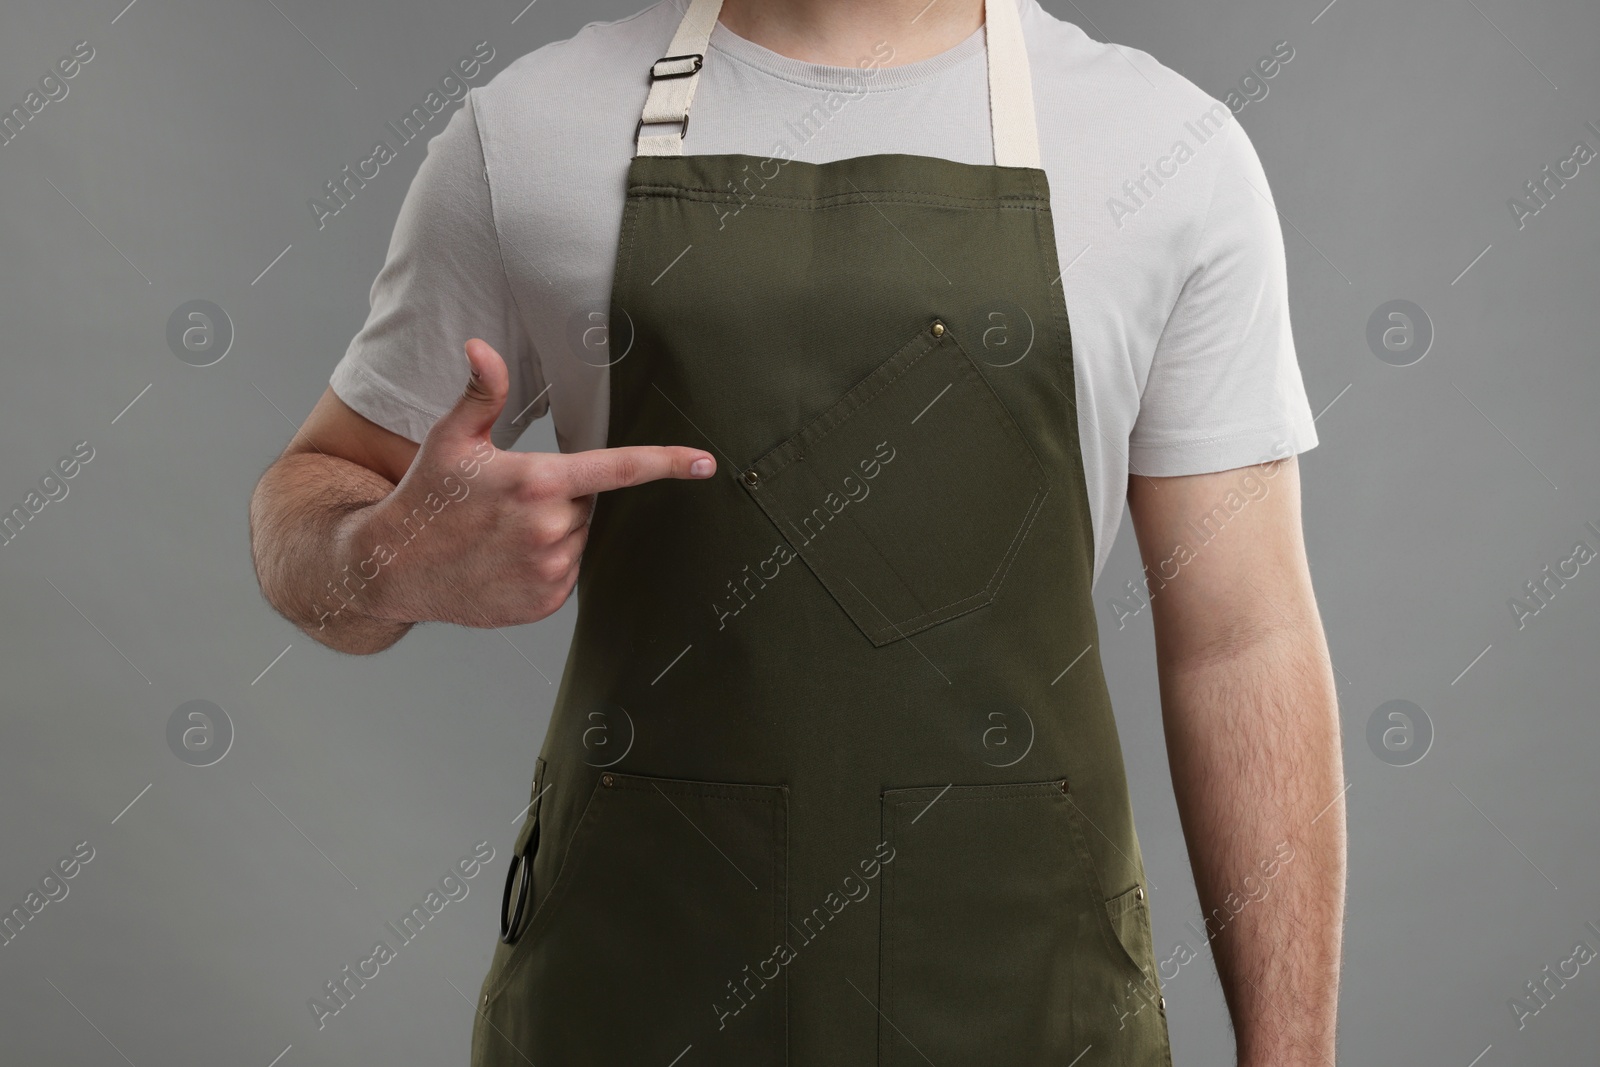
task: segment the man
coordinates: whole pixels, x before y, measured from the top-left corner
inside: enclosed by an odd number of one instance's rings
[[[1222,106],[1143,54],[1096,43],[1028,0],[696,0],[662,4],[527,55],[467,100],[429,147],[372,294],[372,312],[303,429],[257,486],[251,521],[262,590],[282,613],[330,648],[372,654],[422,620],[500,627],[545,619],[579,589],[578,627],[511,869],[500,941],[480,998],[474,1063],[643,1061],[760,1064],[1170,1063],[1144,880],[1088,595],[1128,502],[1146,564],[1174,784],[1243,1067],[1332,1063],[1344,862],[1342,782],[1334,688],[1301,540],[1296,455],[1316,442],[1290,336],[1281,235],[1253,147]],[[585,750],[587,724],[614,714],[634,724],[635,744],[616,761]],[[562,454],[500,452],[543,413],[552,414]]]

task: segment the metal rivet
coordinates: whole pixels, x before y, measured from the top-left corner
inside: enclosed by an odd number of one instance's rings
[[[757,471],[753,469],[749,469],[744,472],[743,477],[746,484],[753,486],[757,484],[759,480],[759,475]]]
[[[614,776],[610,774],[603,775],[601,780],[603,785],[607,787],[610,787],[614,785]]]
[[[1064,779],[1060,781],[1060,789],[1063,794],[1069,793],[1069,784],[1067,780]]]
[[[482,997],[482,1004],[487,1005],[489,998],[487,993],[484,993]]]
[[[942,337],[945,332],[945,325],[940,320],[934,320],[931,327],[931,333],[936,337]]]
[[[1165,1012],[1167,1005],[1165,998],[1161,997],[1159,1000],[1159,1009]]]
[[[1142,886],[1136,888],[1136,898],[1142,902],[1145,898],[1145,892]]]

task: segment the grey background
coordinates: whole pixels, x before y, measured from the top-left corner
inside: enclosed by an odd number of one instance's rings
[[[305,203],[482,39],[496,47],[492,69],[593,19],[627,15],[641,0],[458,3],[152,0],[6,4],[0,43],[0,104],[9,109],[80,39],[97,49],[69,90],[0,151],[0,502],[8,509],[81,440],[96,456],[0,555],[5,640],[0,645],[0,900],[8,910],[81,840],[96,856],[0,955],[0,1043],[10,1064],[465,1063],[475,992],[491,957],[501,877],[570,636],[571,606],[542,625],[499,632],[424,626],[380,658],[342,658],[293,631],[258,596],[248,554],[245,505],[253,482],[310,408],[366,310],[366,294],[424,142],[414,141],[321,233]],[[1585,567],[1520,631],[1507,602],[1600,522],[1596,274],[1600,161],[1590,164],[1520,231],[1505,202],[1600,123],[1600,10],[1579,0],[1342,0],[1310,3],[1047,0],[1046,7],[1096,36],[1147,50],[1220,98],[1282,39],[1297,55],[1239,115],[1261,154],[1285,223],[1296,338],[1323,445],[1302,460],[1309,551],[1340,682],[1352,844],[1341,1040],[1343,1062],[1488,1065],[1593,1061],[1600,967],[1586,967],[1520,1032],[1507,1002],[1600,924],[1600,853],[1595,840],[1600,563]],[[1175,1063],[1232,1063],[1224,1006],[1209,957],[1166,771],[1148,610],[1119,627],[1111,603],[1140,568],[1127,527],[1097,590],[1103,638],[1150,878],[1158,957],[1183,940],[1203,955],[1166,983]],[[485,872],[320,1032],[307,1003],[482,839],[497,850]],[[167,316],[192,298],[220,303],[238,330],[229,355],[211,368],[186,366],[166,346]],[[1420,304],[1437,333],[1427,357],[1407,368],[1380,361],[1366,344],[1368,316],[1393,298]],[[179,760],[165,740],[173,709],[196,698],[221,705],[237,732],[226,758],[204,769]],[[1416,701],[1436,731],[1423,761],[1396,768],[1367,746],[1368,717],[1390,699]],[[520,447],[554,448],[542,425]]]

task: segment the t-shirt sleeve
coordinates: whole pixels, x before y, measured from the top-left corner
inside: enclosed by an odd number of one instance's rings
[[[427,152],[403,202],[382,269],[371,286],[369,316],[332,373],[329,384],[337,396],[361,415],[408,439],[420,442],[434,422],[458,400],[468,380],[469,366],[463,350],[466,340],[476,336],[490,344],[505,360],[511,380],[510,400],[491,433],[498,447],[508,447],[532,419],[544,414],[547,404],[538,364],[505,273],[493,212],[492,195],[474,103],[474,89],[427,145]]]
[[[1149,476],[1176,476],[1228,470],[1302,452],[1318,444],[1291,332],[1284,245],[1279,219],[1259,158],[1243,127],[1234,121],[1198,152],[1218,151],[1211,198],[1184,284],[1158,341],[1129,443],[1130,470]]]

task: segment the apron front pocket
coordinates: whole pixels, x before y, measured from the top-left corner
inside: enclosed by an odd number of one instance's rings
[[[492,970],[475,1039],[474,1064],[670,1062],[693,1043],[699,1064],[780,1065],[785,1057],[786,973],[772,961],[785,935],[787,800],[783,786],[708,783],[604,772],[596,780],[557,868],[498,973]]]
[[[1082,834],[1081,817],[1062,780],[1035,783],[898,789],[883,792],[883,831],[895,852],[885,866],[880,922],[879,1064],[888,1067],[924,1067],[929,1062],[977,1067],[1072,1062],[1093,1045],[1128,1067],[1158,1067],[1166,1062],[1165,1029],[1140,1018],[1140,1032],[1129,1035],[1119,1024],[1116,996],[1142,974],[1119,942]]]
[[[743,486],[854,623],[874,645],[881,646],[992,602],[1048,490],[1043,468],[1002,402],[950,331],[937,323],[921,329],[897,352],[800,431],[756,461],[739,476]]]

